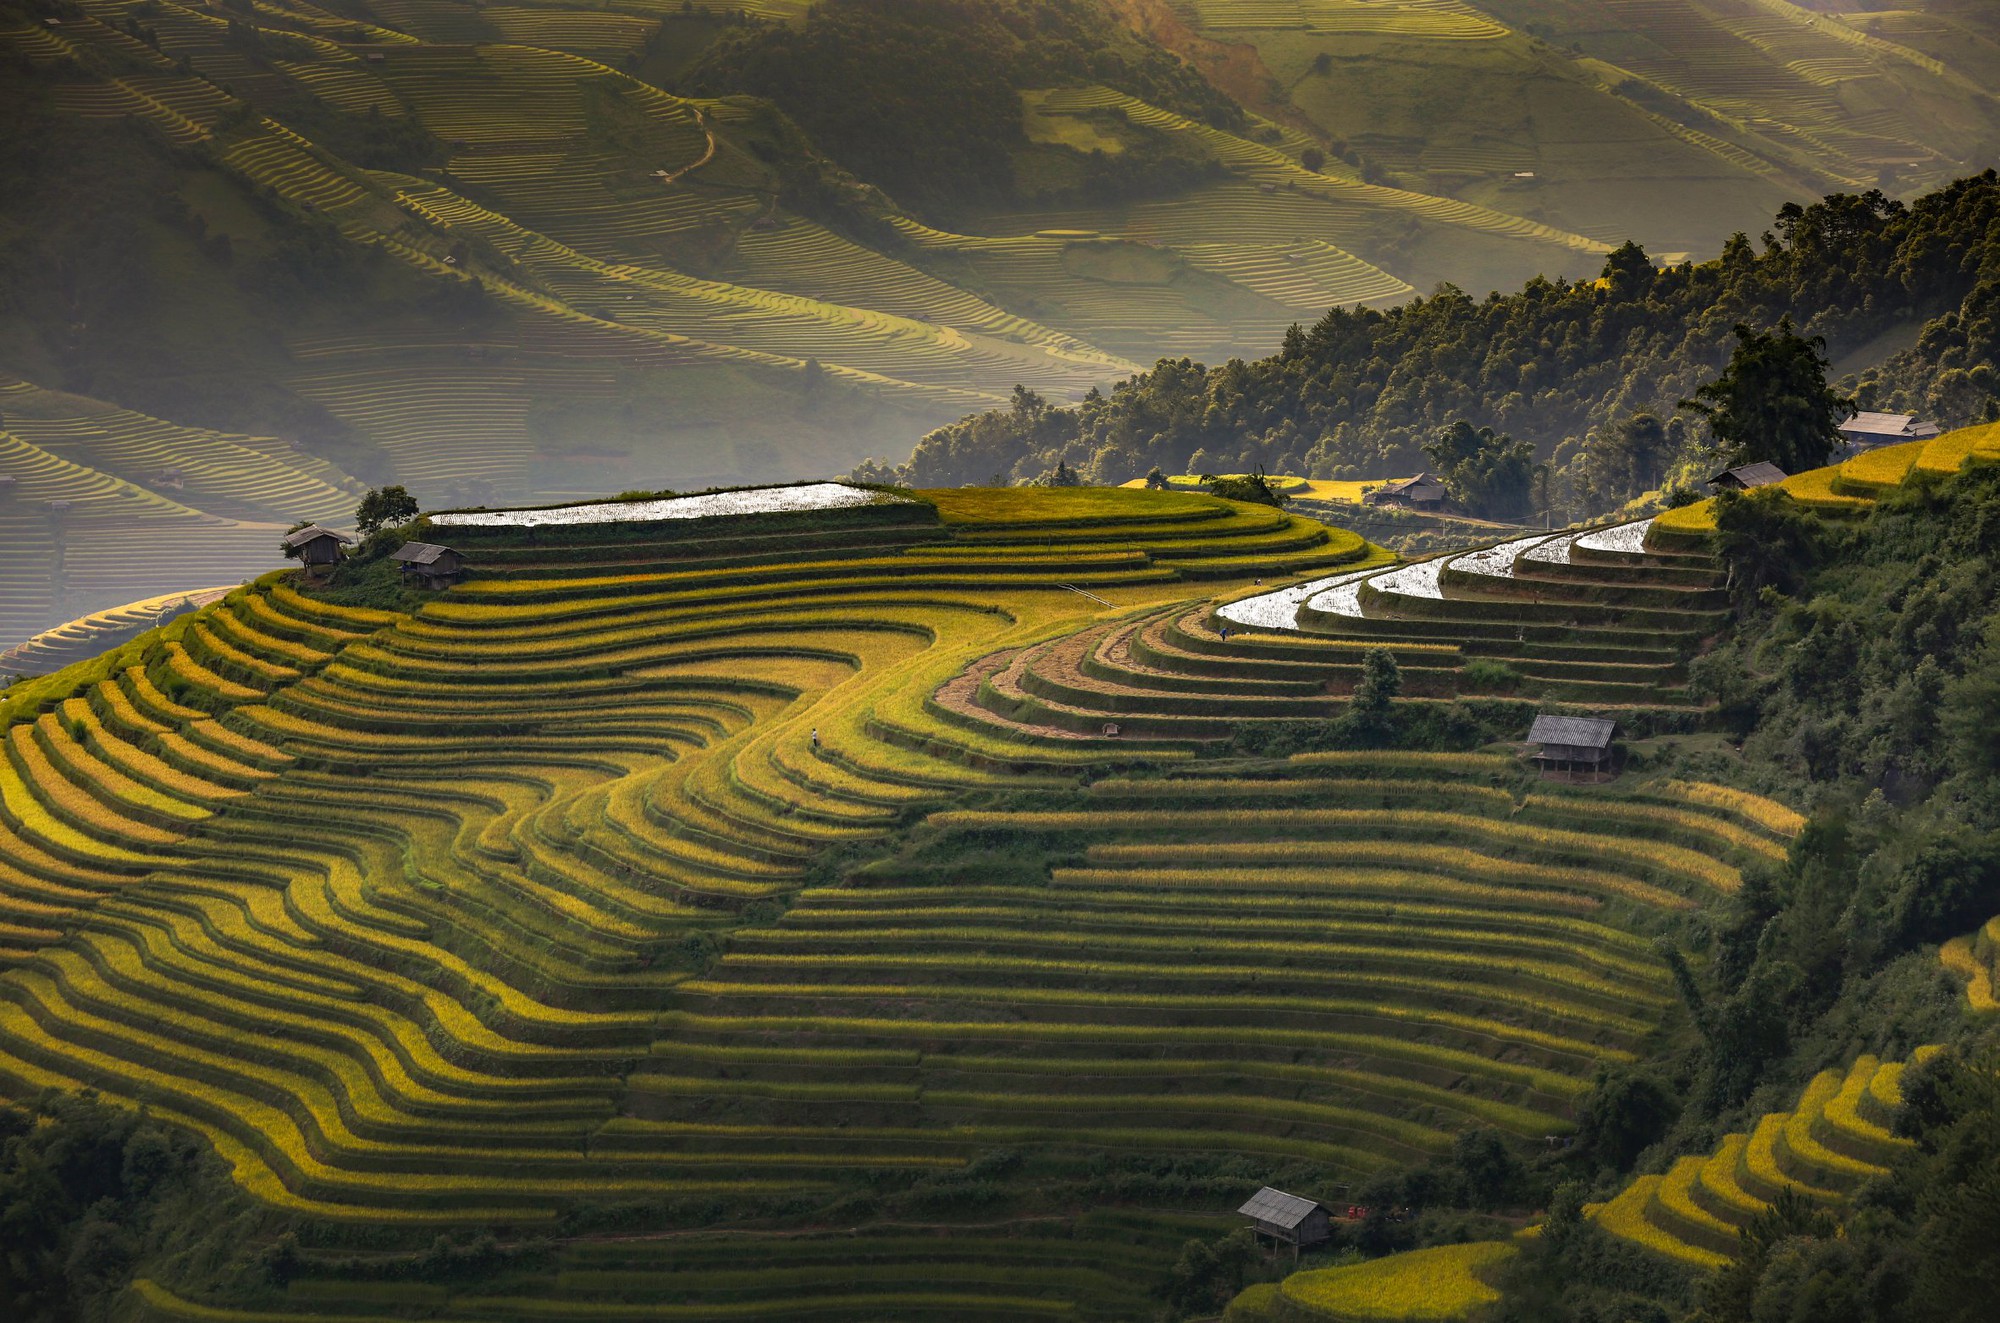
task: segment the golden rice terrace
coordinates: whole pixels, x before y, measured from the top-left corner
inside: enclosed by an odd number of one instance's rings
[[[1339,717],[1370,647],[1398,657],[1409,703],[1443,701],[1509,675],[1501,703],[1584,701],[1644,732],[1690,721],[1684,661],[1720,611],[1704,559],[1645,550],[1642,530],[1553,537],[1402,568],[1358,537],[1266,507],[1143,490],[969,490],[753,515],[442,527],[475,575],[408,614],[338,605],[280,573],[8,697],[0,792],[0,1093],[89,1088],[205,1136],[251,1196],[299,1217],[304,1267],[253,1316],[1137,1318],[1185,1238],[1227,1230],[1239,1193],[1304,1170],[1348,1180],[1438,1152],[1475,1125],[1535,1141],[1564,1134],[1598,1064],[1641,1057],[1677,1002],[1654,941],[1783,851],[1797,819],[1769,801],[1684,781],[1583,787],[1535,780],[1513,752],[1249,754],[1256,734]],[[353,1228],[390,1256],[445,1232],[552,1238],[521,1271],[450,1287],[365,1272]],[[235,1318],[152,1280],[137,1295],[151,1318]]]

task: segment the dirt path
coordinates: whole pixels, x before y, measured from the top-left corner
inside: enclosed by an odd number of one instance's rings
[[[684,176],[708,164],[716,154],[718,145],[716,136],[699,106],[692,108],[698,124],[703,129],[706,139],[706,150],[700,158],[688,165],[670,172],[663,170],[655,172],[655,177],[668,184],[676,182]]]

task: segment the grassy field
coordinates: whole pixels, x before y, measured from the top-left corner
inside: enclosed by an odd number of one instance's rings
[[[595,530],[537,544],[508,529],[457,530],[479,575],[408,614],[333,604],[270,575],[124,646],[0,698],[0,1089],[89,1088],[204,1135],[249,1193],[302,1227],[305,1265],[286,1288],[218,1313],[169,1279],[141,1287],[142,1310],[156,1318],[313,1317],[325,1308],[646,1311],[648,1316],[1148,1316],[1148,1293],[1188,1237],[1220,1235],[1241,1195],[1269,1180],[1320,1191],[1440,1151],[1474,1125],[1528,1142],[1565,1130],[1597,1064],[1636,1056],[1676,1013],[1671,977],[1651,944],[1777,851],[1794,823],[1780,805],[1703,784],[1537,789],[1505,754],[1339,754],[1214,761],[1207,721],[1286,720],[1354,659],[1339,638],[1274,636],[1219,672],[1198,623],[1212,604],[1273,580],[1382,563],[1364,540],[1282,512],[1184,493],[964,489],[849,511]],[[440,1229],[585,1228],[506,1281],[385,1279],[335,1246],[366,1225],[380,1254],[414,1253]],[[1080,728],[1008,711],[1005,695],[1088,685],[1095,704],[1133,688],[1092,659],[1117,660],[1181,700],[1104,720],[1073,697],[1038,699]],[[1455,648],[1397,641],[1412,677]]]

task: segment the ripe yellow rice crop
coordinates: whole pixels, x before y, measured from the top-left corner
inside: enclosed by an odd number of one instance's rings
[[[1996,996],[1996,989],[1992,968],[1978,956],[1974,937],[1960,936],[1943,943],[1939,951],[1940,962],[1946,969],[1964,980],[1967,1003],[1972,1011],[1982,1015],[2000,1011],[2000,996]]]
[[[1557,1098],[1571,1098],[1587,1090],[1588,1083],[1560,1072],[1424,1042],[1412,1036],[1259,1025],[1168,1025],[1032,1020],[991,1020],[953,1021],[829,1015],[714,1015],[672,1010],[660,1016],[659,1031],[722,1035],[735,1042],[751,1034],[854,1036],[872,1040],[900,1038],[1007,1041],[1091,1046],[1098,1043],[1155,1047],[1164,1042],[1192,1046],[1206,1044],[1224,1048],[1239,1044],[1351,1054],[1372,1062],[1397,1062],[1439,1067],[1453,1073],[1504,1081]],[[800,996],[820,990],[808,985],[752,985],[699,981],[682,985],[692,995]],[[1027,990],[1022,1002],[1063,1003],[1077,999],[1045,990]],[[1008,989],[963,989],[964,1000],[1005,999]],[[1102,1004],[1128,1006],[1144,1000],[1112,995],[1094,998]],[[906,995],[924,989],[891,989]]]
[[[1502,814],[1513,809],[1514,797],[1505,790],[1458,781],[1414,777],[1337,779],[1188,777],[1184,778],[1108,778],[1091,783],[1089,793],[1106,798],[1144,799],[1207,799],[1213,801],[1237,798],[1317,796],[1328,802],[1339,802],[1342,797],[1389,800],[1427,800],[1434,804],[1456,803]]]
[[[1358,1321],[1399,1320],[1445,1323],[1498,1300],[1500,1296],[1483,1277],[1518,1252],[1518,1247],[1505,1241],[1490,1241],[1410,1251],[1355,1265],[1296,1273],[1285,1279],[1280,1288],[1283,1299],[1313,1314]]]
[[[1205,843],[1199,848],[1202,863],[1260,866],[1283,864],[1408,866],[1433,869],[1442,874],[1523,886],[1557,886],[1596,896],[1616,896],[1660,908],[1689,909],[1695,903],[1673,892],[1616,874],[1494,857],[1464,847],[1332,838],[1318,841],[1290,841]],[[1189,862],[1190,848],[1184,845],[1154,845],[1130,843],[1092,843],[1085,852],[1089,862],[1135,867],[1184,865]]]
[[[1504,975],[1634,1007],[1662,1008],[1671,1001],[1663,992],[1649,993],[1578,967],[1590,956],[1584,952],[1550,951],[1553,958],[1503,957],[1490,950],[1459,951],[1407,946],[1393,939],[1384,943],[1211,940],[1195,949],[1209,960],[1236,957],[1242,964],[1195,963],[1186,937],[1132,937],[1111,941],[1099,935],[1031,933],[1008,929],[963,928],[940,930],[868,929],[827,934],[739,933],[730,957],[733,965],[803,965],[826,968],[954,968],[1110,977],[1249,979],[1275,972],[1256,957],[1306,962],[1303,968],[1284,968],[1288,980],[1398,986],[1433,995],[1458,990],[1505,1002],[1523,998],[1521,994],[1492,987]],[[1100,959],[1074,959],[995,953],[1010,948],[1085,949]],[[894,950],[891,944],[910,941],[950,942],[976,948],[979,952]],[[1576,1019],[1584,1008],[1548,998],[1528,996],[1526,1005]],[[1436,968],[1441,977],[1377,974],[1379,965]],[[1109,958],[1129,952],[1183,958],[1176,964]],[[765,941],[800,945],[804,950],[772,952],[755,949]],[[826,947],[849,944],[863,949],[831,951]]]
[[[1518,1043],[1581,1062],[1632,1059],[1629,1051],[1499,1020],[1423,1006],[1363,1000],[1275,995],[1129,993],[1016,984],[980,985],[893,983],[762,982],[697,979],[679,984],[678,991],[689,996],[775,998],[819,1001],[837,998],[868,1000],[926,1000],[1017,1005],[1053,1005],[1092,1010],[1114,1007],[1186,1013],[1224,1011],[1340,1015],[1399,1024],[1437,1026],[1493,1043]],[[1636,1038],[1652,1026],[1581,1011],[1575,1005],[1532,1001],[1485,990],[1482,999],[1517,1003],[1565,1019],[1594,1023]],[[1453,985],[1440,979],[1419,991],[1448,992]],[[773,963],[811,966],[812,957]],[[1074,971],[1093,972],[1080,962],[1069,967]]]
[[[1608,820],[1639,826],[1655,824],[1718,839],[1727,845],[1747,850],[1777,862],[1784,860],[1785,848],[1764,836],[1712,815],[1652,805],[1583,797],[1531,794],[1524,801],[1528,806],[1587,817],[1601,823]]]
[[[167,670],[174,676],[193,688],[236,702],[250,702],[264,697],[261,691],[226,679],[209,670],[191,657],[181,643],[169,641],[165,646]]]
[[[1793,837],[1803,830],[1806,820],[1802,815],[1777,801],[1759,795],[1712,783],[1669,780],[1659,784],[1656,789],[1691,803],[1724,810],[1780,836]]]
[[[1697,1175],[1694,1192],[1705,1205],[1714,1207],[1725,1220],[1735,1222],[1765,1210],[1769,1206],[1764,1200],[1744,1188],[1737,1177],[1750,1136],[1743,1133],[1732,1133],[1724,1137]]]
[[[1568,891],[1475,883],[1439,874],[1383,868],[1208,867],[1205,860],[1194,860],[1191,867],[1097,868],[1054,868],[1050,874],[1053,887],[1076,889],[1075,901],[1126,910],[1186,902],[1177,892],[1223,891],[1256,894],[1248,899],[1259,910],[1275,907],[1309,912],[1346,904],[1344,897],[1447,900],[1503,907],[1591,914],[1601,907],[1595,898]]]
[[[954,811],[932,815],[930,821],[937,826],[981,830],[1039,831],[1222,832],[1316,831],[1329,834],[1353,830],[1430,832],[1442,835],[1469,834],[1487,837],[1502,845],[1555,850],[1585,858],[1612,857],[1667,871],[1731,895],[1742,885],[1739,871],[1712,858],[1685,848],[1643,839],[1620,838],[1461,814],[1410,810],[1297,809],[1281,811],[1265,810],[1042,812]]]
[[[1717,1268],[1727,1261],[1725,1256],[1690,1244],[1655,1224],[1648,1216],[1663,1178],[1658,1175],[1645,1175],[1637,1178],[1609,1202],[1590,1208],[1591,1217],[1609,1233],[1681,1262],[1704,1268]]]
[[[1289,764],[1311,767],[1340,767],[1375,772],[1428,771],[1438,775],[1471,776],[1508,774],[1514,770],[1514,761],[1502,755],[1470,753],[1433,753],[1379,750],[1364,751],[1325,751],[1297,754],[1288,759]],[[1436,651],[1456,651],[1455,646],[1438,645]],[[1408,645],[1397,643],[1399,649]]]
[[[8,730],[8,763],[0,763],[0,803],[12,818],[59,849],[89,857],[121,861],[141,861],[150,857],[128,848],[134,846],[164,847],[180,839],[182,835],[123,817],[58,773],[31,735],[32,726],[16,725]]]

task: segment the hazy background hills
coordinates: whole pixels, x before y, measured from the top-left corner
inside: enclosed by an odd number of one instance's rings
[[[1784,202],[1870,187],[1910,196],[1989,164],[2000,133],[2000,15],[1976,0],[1913,0],[1892,11],[1769,0],[893,0],[755,0],[738,8],[627,0],[591,7],[553,3],[5,0],[0,9],[0,476],[16,480],[0,501],[0,644],[69,616],[158,592],[241,578],[295,519],[342,516],[366,485],[403,481],[430,505],[843,472],[866,454],[901,458],[928,429],[1006,402],[1017,383],[1064,401],[1167,356],[1260,358],[1332,306],[1390,306],[1446,281],[1475,294],[1541,277],[1595,277],[1628,237],[1658,257],[1712,258],[1736,230],[1760,234]]]

